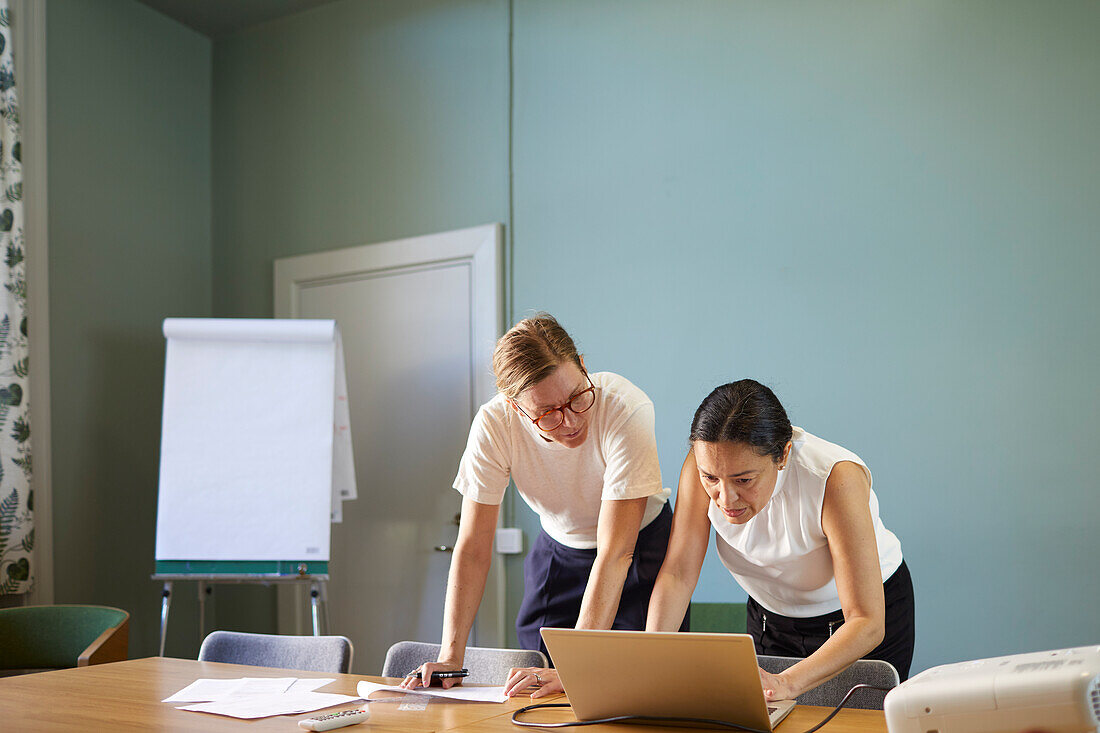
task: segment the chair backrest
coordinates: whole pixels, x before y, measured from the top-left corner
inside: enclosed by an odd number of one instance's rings
[[[900,682],[897,670],[890,663],[883,661],[862,659],[855,662],[835,677],[798,697],[796,701],[802,704],[834,707],[856,684],[870,684],[878,687],[893,688]],[[850,708],[882,710],[886,692],[862,689],[852,694],[845,706]],[[758,665],[768,673],[777,674],[801,660],[801,658],[762,655],[758,655]]]
[[[501,685],[505,682],[509,669],[515,667],[548,667],[549,663],[545,655],[538,651],[494,648],[466,647],[464,663],[470,674],[465,680],[471,683],[485,683]],[[388,677],[403,677],[423,663],[437,660],[440,648],[439,644],[411,641],[401,641],[392,645],[387,652],[381,675]]]
[[[0,608],[0,669],[53,669],[124,660],[128,658],[128,612],[112,607],[92,605],[46,605]]]
[[[352,664],[353,649],[351,641],[345,636],[307,636],[277,635],[224,631],[213,631],[202,641],[198,656],[199,661],[221,662],[329,673],[348,673]]]

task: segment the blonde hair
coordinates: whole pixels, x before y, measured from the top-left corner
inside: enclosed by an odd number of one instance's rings
[[[520,321],[498,340],[493,356],[493,369],[498,390],[508,398],[515,399],[526,390],[546,378],[560,365],[571,361],[583,370],[583,366],[573,340],[554,317],[546,313],[539,313],[534,316]]]

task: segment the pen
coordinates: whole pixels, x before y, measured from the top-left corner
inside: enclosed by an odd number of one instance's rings
[[[464,668],[456,671],[441,671],[433,672],[431,676],[432,680],[438,679],[461,678],[469,676],[468,669]],[[414,677],[418,679],[422,678],[421,672],[418,669],[417,671],[409,674],[408,677]]]

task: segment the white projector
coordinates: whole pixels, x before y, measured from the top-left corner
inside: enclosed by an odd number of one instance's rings
[[[892,690],[885,697],[884,710],[889,733],[1091,733],[1100,733],[1100,645],[1060,650],[1020,654],[933,667],[918,674]]]

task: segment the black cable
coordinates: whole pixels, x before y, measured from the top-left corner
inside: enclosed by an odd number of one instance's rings
[[[769,733],[769,731],[763,731],[727,721],[697,718],[633,715],[626,715],[590,720],[559,723],[535,723],[517,720],[517,716],[532,710],[557,707],[570,707],[570,703],[544,703],[526,706],[513,712],[511,719],[514,724],[521,727],[542,728],[559,728],[631,721],[638,721],[650,723],[684,723],[703,724],[752,733]],[[814,733],[835,717],[854,692],[860,689],[871,689],[887,692],[892,689],[865,684],[859,684],[852,687],[830,713],[819,723],[803,733]]]
[[[849,690],[834,709],[819,723],[803,733],[813,733],[818,730],[835,717],[854,692],[859,689],[872,689],[887,692],[893,688],[887,688],[866,684],[857,684]]]

